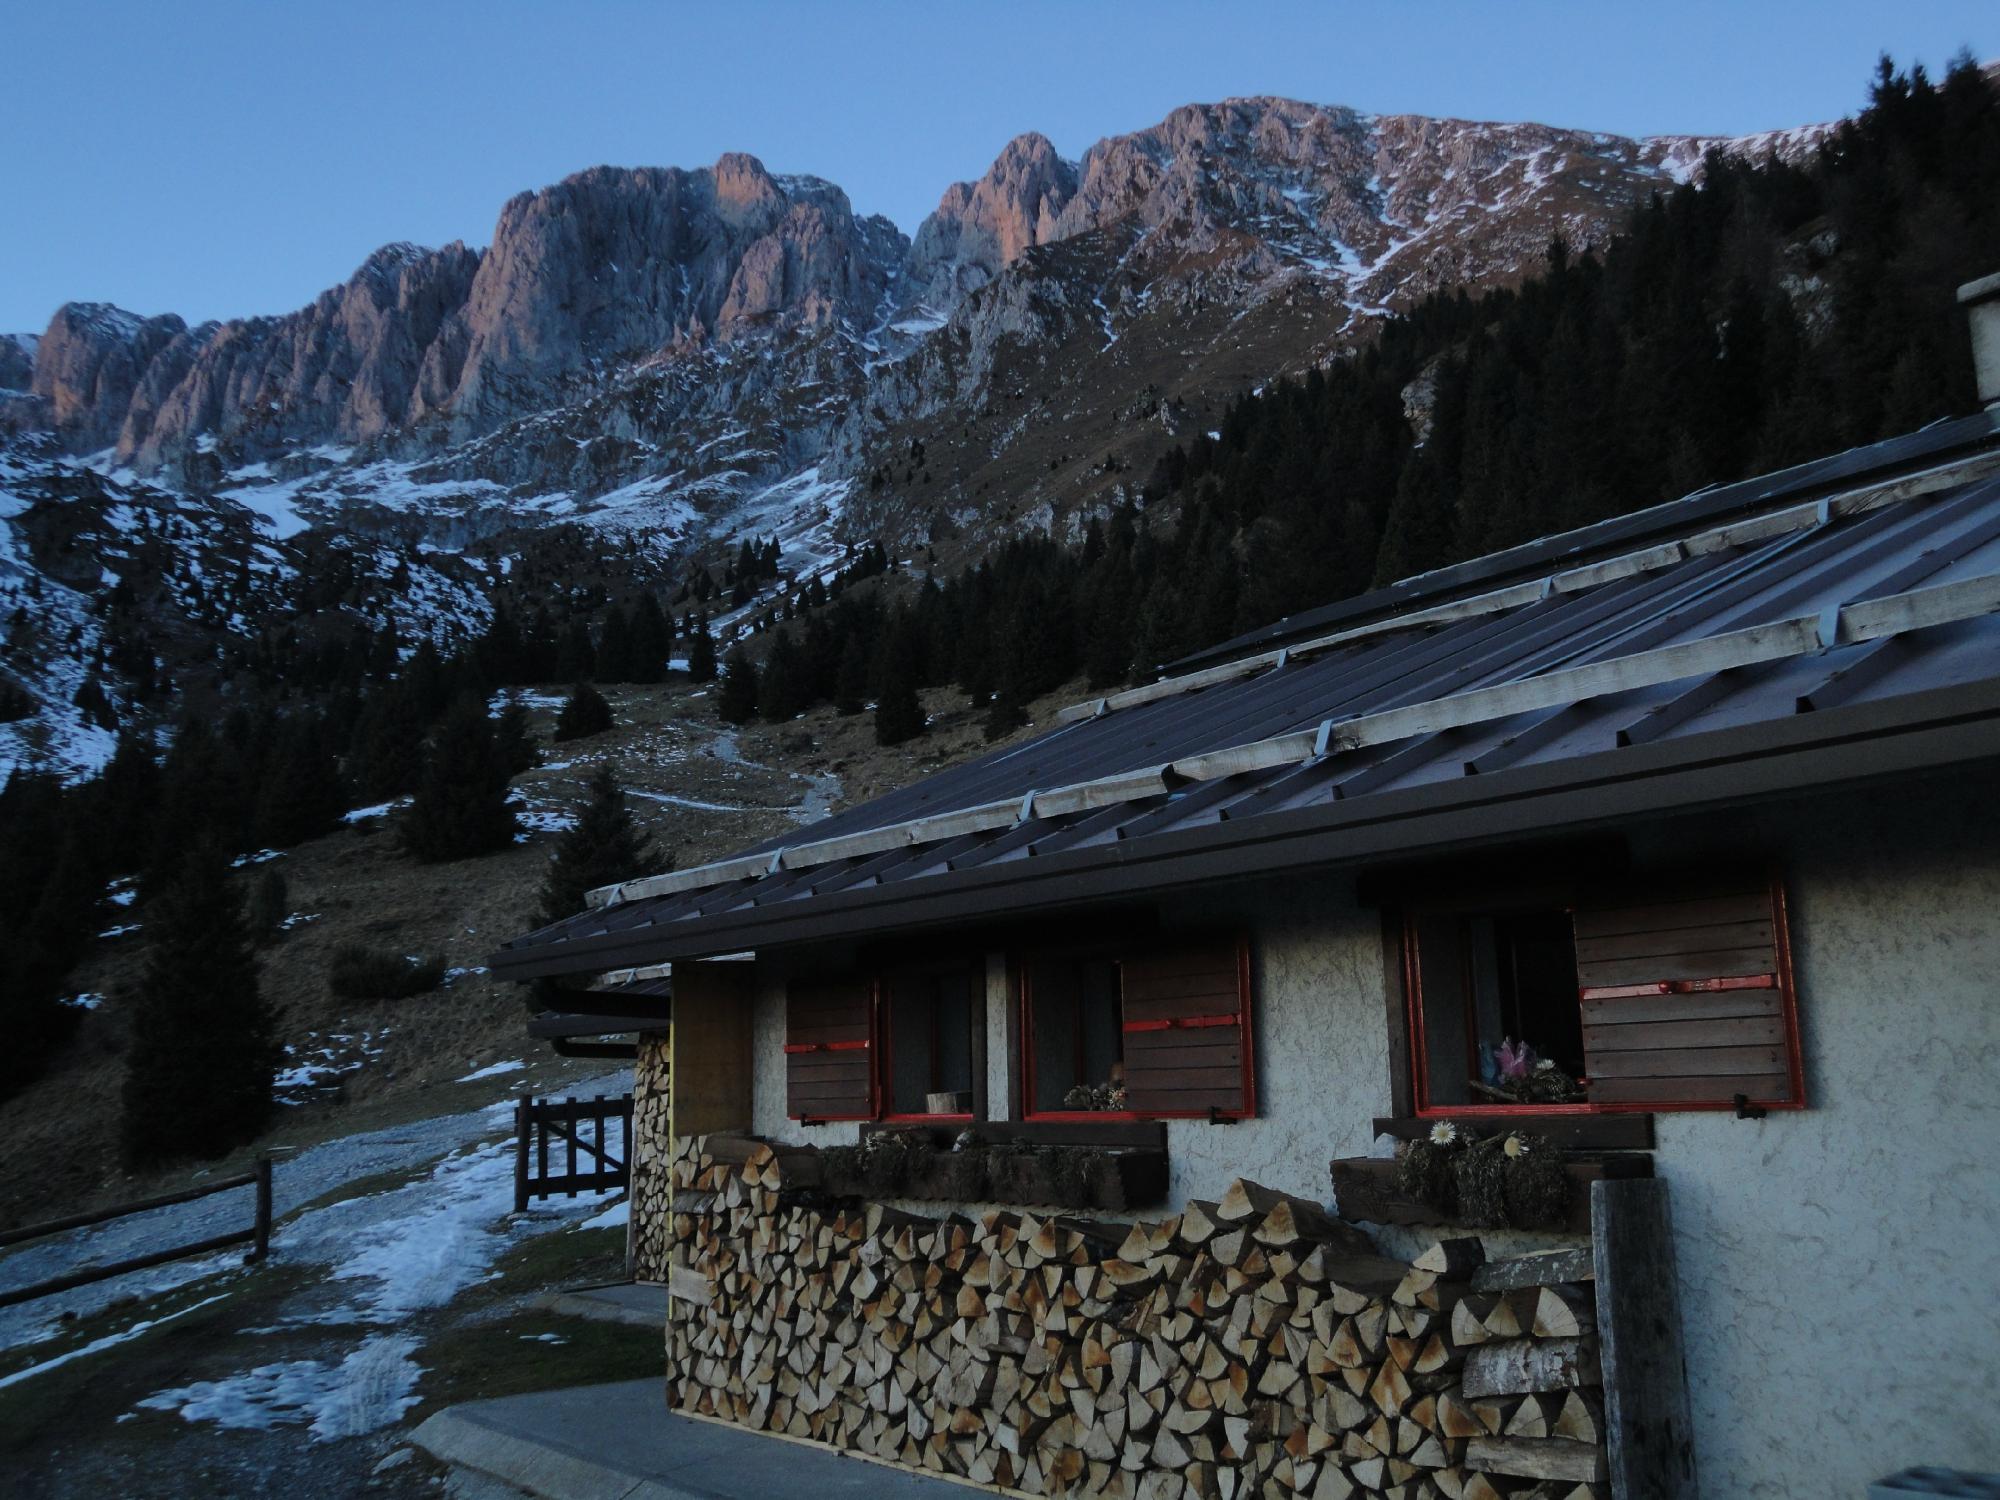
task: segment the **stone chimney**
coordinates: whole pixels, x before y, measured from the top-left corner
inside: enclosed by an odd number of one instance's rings
[[[1958,300],[1967,310],[1979,400],[1990,408],[2000,407],[2000,273],[1994,273],[1961,286],[1957,293]]]

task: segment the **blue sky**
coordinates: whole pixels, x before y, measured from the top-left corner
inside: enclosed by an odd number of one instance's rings
[[[1427,4],[962,3],[872,4],[441,3],[10,0],[0,13],[9,148],[0,154],[0,330],[39,330],[62,300],[95,299],[198,319],[289,310],[347,276],[373,247],[392,240],[485,243],[504,199],[595,163],[702,166],[729,148],[753,151],[775,171],[814,172],[842,184],[862,211],[885,213],[910,232],[949,181],[979,175],[1010,136],[1036,128],[1073,157],[1099,137],[1148,125],[1182,102],[1268,92],[1373,110],[1543,121],[1626,133],[1745,132],[1833,117],[1857,108],[1878,52],[1941,69],[1961,44],[1983,59],[2000,54],[2000,8],[1989,0],[1922,3]]]

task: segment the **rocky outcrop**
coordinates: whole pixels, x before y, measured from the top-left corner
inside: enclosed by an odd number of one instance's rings
[[[324,292],[303,310],[281,317],[238,320],[192,329],[162,353],[153,376],[135,398],[118,437],[119,458],[146,473],[183,454],[204,433],[247,455],[274,453],[299,444],[366,442],[412,420],[426,373],[442,365],[455,376],[452,335],[481,256],[457,243],[435,251],[401,243],[376,251],[345,284]]]
[[[134,392],[157,354],[186,332],[184,321],[171,314],[147,319],[106,303],[69,303],[58,310],[39,342],[34,362],[32,390],[44,403],[47,419],[65,445],[74,451],[94,451],[116,441]]]
[[[921,436],[936,454],[936,489],[911,499],[913,510],[970,521],[1004,494],[1032,507],[1077,451],[1093,451],[1090,485],[1124,471],[1135,420],[1170,425],[1256,379],[1322,362],[1365,335],[1368,324],[1440,287],[1506,285],[1539,265],[1551,235],[1599,244],[1646,192],[1699,174],[1702,149],[1805,151],[1816,131],[1727,142],[1672,138],[1643,141],[1544,127],[1383,115],[1275,98],[1243,98],[1177,109],[1153,127],[1100,141],[1073,163],[1032,132],[1010,141],[983,177],[950,188],[910,242],[822,179],[774,175],[752,156],[729,153],[707,169],[597,167],[507,203],[487,251],[391,245],[297,313],[194,327],[91,303],[63,308],[32,359],[18,341],[0,345],[0,388],[27,378],[33,393],[0,402],[6,430],[52,430],[71,453],[114,448],[117,461],[197,490],[268,459],[260,478],[329,474],[315,517],[366,506],[448,508],[475,493],[488,530],[523,501],[537,520],[642,482],[661,514],[721,515],[734,495],[825,465],[829,481],[892,469],[872,448]]]
[[[952,184],[914,238],[905,272],[904,299],[947,310],[967,294],[986,284],[1031,247],[1056,237],[1059,218],[1077,190],[1077,166],[1062,159],[1046,137],[1031,132],[1011,140],[979,182]]]
[[[0,335],[0,391],[24,392],[31,389],[35,352],[40,337],[32,334]]]
[[[22,364],[47,420],[72,452],[115,446],[117,460],[147,474],[167,467],[203,441],[249,459],[315,444],[360,445],[387,438],[418,447],[482,436],[516,417],[585,395],[610,371],[659,356],[788,326],[815,329],[841,318],[872,319],[908,247],[886,219],[858,219],[841,189],[811,177],[774,177],[753,157],[732,153],[705,170],[598,168],[512,200],[502,211],[490,251],[393,245],[376,252],[346,281],[294,314],[188,327],[176,317],[144,319],[105,304],[72,304],[57,312],[33,362],[10,355],[0,380]]]
[[[872,315],[904,246],[886,220],[857,221],[843,192],[815,178],[773,178],[754,157],[729,153],[710,170],[597,168],[512,201],[505,208],[464,310],[468,341],[462,375],[445,400],[456,436],[472,435],[564,392],[596,362],[634,361],[657,352],[762,330],[787,317],[812,328],[843,314]]]

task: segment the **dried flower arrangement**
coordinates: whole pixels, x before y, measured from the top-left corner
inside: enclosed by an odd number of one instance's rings
[[[1571,1185],[1559,1152],[1545,1139],[1522,1131],[1504,1132],[1483,1137],[1452,1122],[1438,1122],[1426,1138],[1407,1143],[1398,1150],[1396,1187],[1406,1196],[1424,1204],[1448,1220],[1473,1227],[1537,1229],[1562,1227],[1567,1218]]]
[[[1500,1102],[1523,1104],[1578,1103],[1587,1097],[1583,1085],[1549,1058],[1540,1055],[1528,1041],[1504,1037],[1499,1046],[1483,1053],[1483,1079],[1469,1084],[1474,1091]]]
[[[1080,1084],[1067,1091],[1062,1100],[1064,1109],[1075,1111],[1121,1111],[1127,1108],[1126,1092],[1122,1083],[1109,1082],[1096,1084]]]

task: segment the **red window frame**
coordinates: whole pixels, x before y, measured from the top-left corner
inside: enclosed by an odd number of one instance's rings
[[[1429,1071],[1416,925],[1419,911],[1447,909],[1488,912],[1520,905],[1498,900],[1485,905],[1454,901],[1444,908],[1419,906],[1402,912],[1402,966],[1409,1054],[1410,1102],[1416,1118],[1447,1120],[1505,1119],[1529,1115],[1594,1115],[1729,1111],[1736,1107],[1728,1100],[1688,1100],[1497,1104],[1433,1105],[1429,1103]],[[1777,972],[1768,979],[1778,989],[1785,1026],[1785,1050],[1792,1100],[1763,1106],[1770,1109],[1794,1110],[1807,1108],[1785,888],[1781,879],[1773,875],[1769,882],[1773,905]],[[1578,1000],[1626,995],[1697,992],[1766,984],[1764,976],[1749,980],[1702,980],[1579,989]],[[1547,903],[1574,912],[1574,901]]]
[[[1177,1023],[1164,1021],[1126,1022],[1123,1012],[1123,962],[1132,945],[1037,949],[1011,963],[1019,999],[1020,1112],[1022,1120],[1074,1123],[1183,1119],[1233,1121],[1257,1117],[1254,1014],[1248,936],[1240,933],[1231,938],[1236,948],[1238,1010],[1230,1022],[1214,1017],[1188,1018]],[[1035,1047],[1032,971],[1037,960],[1107,958],[1119,967],[1120,1032],[1167,1029],[1173,1025],[1194,1028],[1236,1023],[1241,1036],[1243,1108],[1229,1111],[1036,1110]],[[1154,938],[1155,946],[1168,946]]]
[[[877,1041],[872,1087],[877,1113],[870,1118],[886,1123],[974,1123],[978,1117],[977,1105],[982,1091],[978,1077],[973,1078],[974,1110],[956,1113],[896,1112],[887,1108],[893,1097],[894,1061],[894,1031],[889,1001],[891,991],[898,978],[931,978],[942,973],[962,970],[967,976],[969,1004],[968,1028],[985,1026],[984,958],[977,960],[936,962],[878,974],[874,982],[874,1022],[871,1029]],[[935,1059],[936,1018],[932,1008],[932,1051]],[[975,1076],[978,1066],[979,1050],[976,1044],[972,1047]]]

